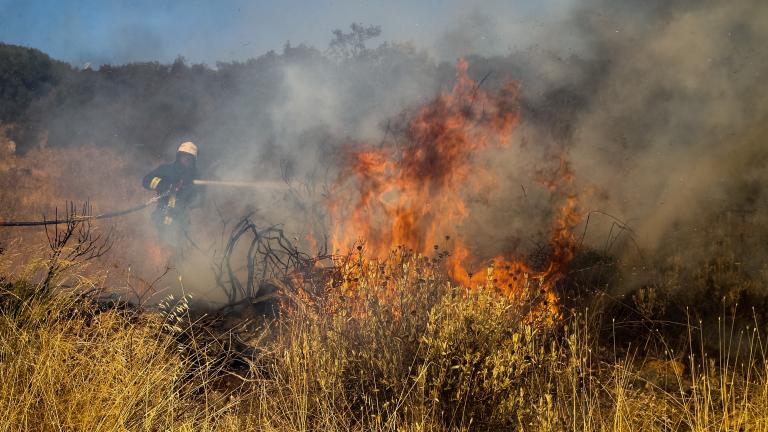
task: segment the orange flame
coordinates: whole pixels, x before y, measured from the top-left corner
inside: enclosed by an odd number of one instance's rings
[[[544,295],[544,304],[555,306],[556,300],[552,288],[573,255],[573,239],[569,229],[579,221],[576,196],[570,195],[559,211],[552,233],[550,263],[544,271],[537,271],[522,261],[498,256],[484,274],[471,274],[465,266],[474,258],[459,235],[458,226],[468,217],[468,209],[462,198],[463,192],[477,192],[493,183],[492,173],[477,166],[476,157],[483,151],[509,145],[512,133],[519,121],[518,88],[517,83],[509,82],[493,95],[481,89],[467,74],[468,62],[461,60],[457,67],[457,81],[453,89],[418,110],[407,125],[405,143],[375,148],[358,142],[346,149],[347,163],[340,176],[334,201],[329,205],[334,227],[331,240],[334,251],[344,252],[356,244],[363,244],[369,256],[384,257],[401,245],[423,255],[433,253],[442,238],[453,238],[453,249],[447,257],[448,272],[455,281],[468,287],[486,286],[516,298],[536,290]],[[539,181],[553,192],[573,180],[573,174],[562,157],[558,171]]]

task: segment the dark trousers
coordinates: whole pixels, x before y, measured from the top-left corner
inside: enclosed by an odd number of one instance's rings
[[[186,212],[177,210],[173,211],[163,208],[158,207],[152,214],[152,219],[156,227],[159,239],[163,245],[171,254],[171,259],[181,258],[185,249],[188,246],[187,233],[189,226],[189,219]]]

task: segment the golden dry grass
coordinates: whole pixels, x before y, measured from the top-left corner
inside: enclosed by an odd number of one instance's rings
[[[155,312],[103,308],[76,295],[78,288],[60,280],[53,295],[41,296],[33,279],[2,279],[0,333],[0,430],[111,430],[400,431],[497,430],[557,431],[568,430],[613,431],[768,431],[768,370],[760,331],[753,327],[715,355],[704,349],[699,322],[688,323],[684,338],[691,341],[683,353],[647,354],[642,347],[618,349],[597,337],[597,311],[570,311],[562,322],[529,319],[529,305],[512,302],[490,292],[470,292],[450,284],[419,258],[405,254],[390,257],[386,276],[396,284],[380,284],[382,274],[355,272],[358,300],[346,303],[340,293],[328,292],[330,302],[322,305],[294,297],[280,318],[261,328],[250,343],[259,349],[249,358],[250,369],[234,380],[217,358],[219,348],[203,341],[201,325],[191,318],[182,300]],[[721,318],[722,333],[730,332],[727,319]]]

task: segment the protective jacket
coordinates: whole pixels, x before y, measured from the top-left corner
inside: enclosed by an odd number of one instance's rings
[[[158,206],[153,216],[159,225],[179,225],[186,226],[187,222],[186,210],[199,204],[200,194],[199,187],[194,185],[193,181],[198,177],[195,167],[185,167],[177,162],[161,165],[143,178],[143,186],[160,194],[169,193],[158,201]]]

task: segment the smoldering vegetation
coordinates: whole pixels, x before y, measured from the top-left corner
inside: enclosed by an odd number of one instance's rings
[[[201,145],[200,170],[206,179],[283,182],[286,188],[254,191],[208,189],[205,206],[191,211],[197,246],[177,269],[154,259],[154,230],[146,213],[87,226],[86,235],[63,242],[37,231],[0,231],[0,375],[0,402],[7,412],[0,429],[90,429],[96,424],[131,430],[181,428],[200,430],[762,430],[767,424],[768,365],[763,338],[768,315],[768,230],[766,192],[768,92],[764,85],[767,69],[768,7],[758,0],[616,2],[593,0],[557,12],[562,20],[524,47],[510,48],[512,31],[499,13],[481,7],[445,35],[435,52],[411,43],[383,42],[377,28],[358,25],[334,33],[328,49],[291,45],[251,60],[214,65],[137,63],[79,70],[31,49],[0,44],[0,219],[37,218],[68,201],[89,200],[98,213],[148,198],[138,181],[154,165],[171,158],[179,141],[190,139]],[[484,258],[501,255],[528,260],[536,270],[564,196],[573,199],[582,218],[568,229],[577,248],[568,268],[555,283],[557,306],[549,305],[541,287],[550,280],[521,277],[527,289],[518,298],[500,295],[490,270],[485,289],[469,290],[452,282],[444,269],[448,240],[427,257],[399,247],[387,257],[369,257],[362,246],[327,266],[314,266],[315,241],[332,228],[327,205],[331,193],[344,194],[349,148],[396,150],[409,144],[409,121],[456,80],[455,62],[436,58],[434,52],[465,57],[478,88],[493,93],[511,79],[519,86],[519,121],[508,146],[489,146],[466,165],[487,183],[480,193],[463,194],[468,216],[458,228],[472,252]],[[216,265],[233,227],[265,227],[279,223],[281,248],[268,251],[302,263],[270,287],[277,298],[266,311],[241,303],[218,310],[196,308],[198,301],[218,306],[228,298],[216,289]],[[101,238],[112,227],[112,249],[102,255]],[[254,291],[264,282],[249,279],[242,284]],[[481,118],[482,106],[466,110]]]
[[[577,193],[583,215],[584,244],[610,258],[610,281],[599,283],[621,293],[651,285],[660,272],[684,270],[696,275],[709,266],[713,256],[731,256],[741,275],[759,285],[765,274],[765,142],[766,92],[760,84],[766,74],[766,7],[757,0],[727,6],[718,2],[649,2],[638,4],[595,1],[572,6],[557,25],[527,46],[499,51],[511,34],[492,12],[478,7],[472,18],[448,32],[437,51],[467,57],[471,74],[484,88],[495,89],[511,78],[520,84],[522,123],[513,135],[515,145],[477,156],[476,166],[493,172],[497,183],[480,195],[466,197],[471,215],[462,227],[475,248],[488,256],[513,251],[525,254],[541,245],[552,215],[551,197],[540,181],[543,174],[556,172],[560,159],[567,159],[576,177],[571,193]],[[431,51],[412,43],[383,42],[376,27],[355,26],[335,33],[327,49],[289,45],[251,60],[205,65],[189,64],[180,58],[172,64],[137,63],[78,70],[33,50],[3,45],[3,124],[16,159],[40,150],[90,146],[107,149],[123,161],[121,175],[137,178],[153,165],[170,157],[178,141],[190,138],[201,145],[200,169],[207,178],[242,180],[286,180],[293,193],[214,191],[200,218],[216,233],[221,211],[238,216],[255,210],[263,223],[283,223],[297,239],[310,234],[320,238],[329,225],[322,202],[338,175],[341,147],[356,142],[396,146],[411,113],[452,85],[455,75],[454,62],[435,59]],[[481,36],[466,23],[484,23],[485,33]]]

